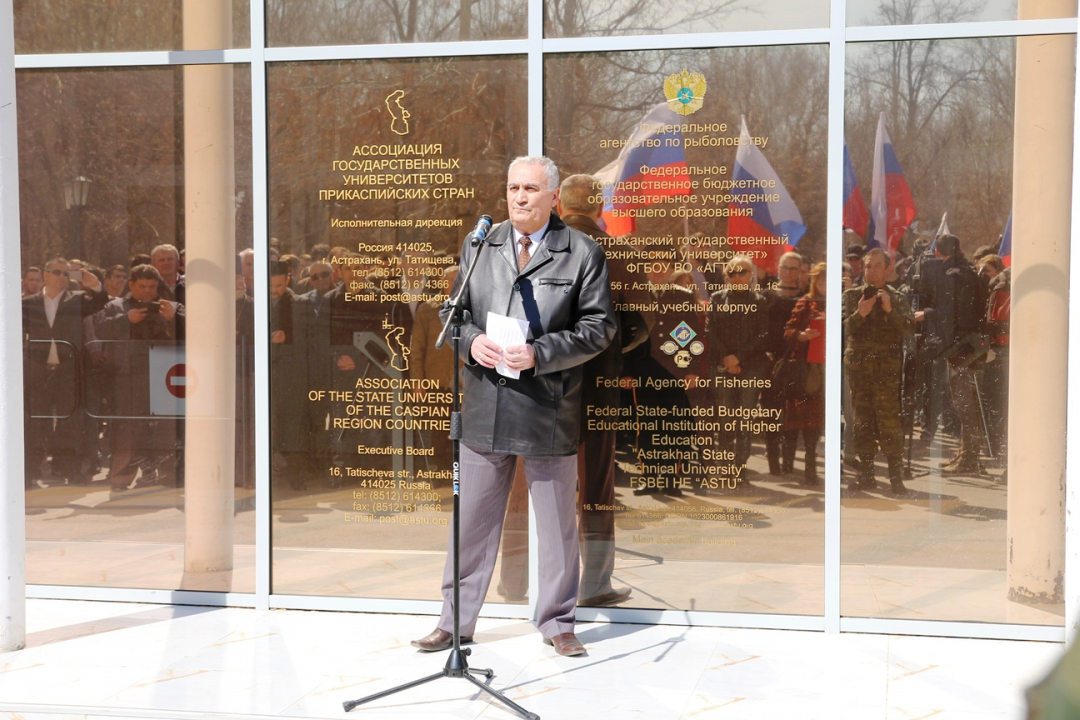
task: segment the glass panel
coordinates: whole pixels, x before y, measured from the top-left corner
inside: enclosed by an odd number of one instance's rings
[[[357,0],[266,0],[267,42],[269,46],[306,46],[486,40],[521,38],[527,36],[527,2],[523,0],[455,0],[451,2],[440,2],[436,0],[386,0],[376,3]]]
[[[803,29],[828,27],[830,16],[829,0],[804,0],[794,3],[783,0],[757,0],[753,3],[742,0],[679,0],[673,3],[612,3],[601,0],[544,0],[545,37],[570,37],[640,35]]]
[[[823,613],[823,507],[820,477],[823,422],[824,314],[823,284],[809,285],[809,269],[824,256],[825,186],[827,147],[827,47],[787,47],[550,56],[546,60],[545,147],[565,173],[587,173],[604,189],[563,194],[563,218],[588,230],[590,213],[602,209],[613,295],[622,333],[602,363],[587,365],[580,486],[585,564],[582,592],[602,602],[625,587],[632,591],[625,607],[809,614]],[[796,245],[800,254],[784,255],[785,244]]]
[[[1077,16],[1077,0],[1028,0],[1024,2],[1023,15],[1018,15],[1018,0],[950,0],[943,2],[931,0],[847,0],[847,21],[849,26],[931,24],[1029,19],[1064,18]]]
[[[1063,621],[1064,494],[1059,479],[1064,463],[1064,382],[1068,287],[1065,273],[1069,233],[1075,36],[854,44],[848,48],[846,134],[850,164],[845,175],[845,223],[855,286],[845,292],[842,310],[845,330],[842,613],[853,616],[1062,625]],[[879,248],[862,258],[865,245]]]
[[[254,592],[254,490],[252,460],[251,300],[237,297],[238,279],[234,246],[251,246],[250,68],[226,65],[82,71],[20,71],[18,77],[19,137],[23,275],[24,382],[26,397],[27,576],[30,583]],[[220,518],[222,506],[236,510]],[[220,96],[235,98],[223,108]]]
[[[520,57],[272,65],[269,69],[270,251],[285,262],[271,279],[272,400],[274,593],[437,599],[451,516],[451,448],[448,438],[453,372],[450,348],[434,349],[441,328],[437,310],[450,285],[462,239],[481,212],[505,216],[505,173],[509,161],[527,149],[526,61]],[[524,503],[511,503],[504,551],[524,569],[520,535],[528,527]],[[520,573],[492,586],[491,600],[524,601],[526,578]]]
[[[250,45],[249,0],[223,0],[219,3],[203,4],[213,15],[227,22],[223,40],[196,44],[193,37],[189,37],[185,47],[183,0],[112,0],[108,2],[88,3],[81,0],[15,0],[14,5],[15,36],[16,54],[142,51],[165,50],[242,48]],[[200,31],[204,29],[207,18],[201,15],[193,19]]]

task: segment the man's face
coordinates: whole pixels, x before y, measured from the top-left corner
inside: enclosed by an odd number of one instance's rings
[[[980,273],[988,278],[986,279],[992,280],[999,274],[998,270],[992,265],[988,263],[981,266]]]
[[[55,262],[49,264],[45,269],[44,285],[49,294],[53,296],[68,288],[69,283],[68,268],[67,263]]]
[[[753,278],[753,274],[751,268],[746,265],[740,265],[727,270],[727,281],[736,289],[745,290],[749,288]]]
[[[150,302],[157,299],[158,287],[158,280],[151,278],[144,278],[130,281],[129,285],[131,292],[131,298],[136,301],[143,302]]]
[[[288,276],[284,275],[274,275],[270,277],[270,297],[275,300],[281,298],[285,293],[288,286]]]
[[[854,256],[852,257],[846,258],[852,269],[853,276],[858,276],[864,271],[863,259]]]
[[[797,288],[800,284],[800,276],[801,264],[799,260],[794,258],[787,258],[780,263],[778,271],[779,286],[785,288]]]
[[[23,289],[26,294],[35,294],[40,291],[44,283],[41,271],[29,271],[23,280]]]
[[[559,194],[559,189],[552,191],[547,190],[548,180],[542,166],[530,164],[517,164],[509,173],[507,183],[507,203],[511,224],[522,234],[531,234],[544,226],[557,202]]]
[[[246,253],[241,256],[241,267],[246,286],[249,291],[253,290],[254,286],[254,253]]]
[[[888,264],[883,256],[876,255],[868,258],[863,262],[863,274],[865,282],[869,285],[880,287],[886,282]]]
[[[106,288],[110,295],[115,296],[119,296],[122,292],[123,288],[127,281],[127,272],[120,270],[114,270],[109,276],[106,281]]]
[[[334,280],[332,270],[328,265],[321,263],[313,263],[310,269],[309,278],[313,287],[321,294],[328,292],[333,286]]]
[[[176,254],[170,251],[162,250],[153,254],[151,260],[152,267],[155,267],[165,280],[170,281],[176,277],[178,268],[178,258]]]

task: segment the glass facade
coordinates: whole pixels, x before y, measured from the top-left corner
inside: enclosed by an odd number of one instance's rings
[[[1077,14],[1077,4],[1075,0],[1056,0],[1052,2],[1024,2],[1020,0],[988,0],[980,2],[969,2],[962,0],[953,0],[937,3],[915,2],[879,2],[875,0],[850,0],[846,3],[848,26],[903,25],[978,22],[1029,19],[1074,18]]]
[[[577,484],[583,618],[853,629],[894,621],[981,623],[1033,632],[1065,626],[1065,447],[1076,2],[846,2],[847,39],[830,30],[830,2],[623,4],[524,0],[234,3],[211,9],[179,1],[168,12],[129,1],[99,12],[82,3],[16,4],[23,309],[28,571],[31,584],[243,593],[305,607],[433,610],[439,597],[453,502],[450,420],[454,376],[450,348],[434,348],[464,238],[481,214],[506,219],[506,167],[515,156],[546,154],[561,168],[563,221],[594,236],[606,253],[618,332],[613,349],[585,367]],[[501,613],[526,618],[536,600],[528,579],[540,562],[520,467],[487,600]],[[150,51],[228,49],[235,64],[194,65]],[[93,52],[132,52],[133,67],[92,67]],[[76,68],[38,66],[40,53],[77,53]],[[955,25],[957,38],[944,40],[918,25]]]
[[[24,270],[23,308],[28,578],[33,583],[249,592],[254,589],[253,344],[252,306],[213,254],[226,245],[227,268],[232,269],[234,249],[252,244],[251,191],[250,68],[227,65],[25,72],[17,78],[20,114],[20,186]],[[193,507],[202,502],[230,504],[229,534],[213,552],[228,557],[208,569],[192,564],[194,523],[211,521]],[[228,434],[228,486],[206,483],[207,423],[215,435]],[[195,84],[230,98],[214,127],[189,119],[202,110]],[[205,140],[224,148],[210,163],[191,154]],[[207,356],[206,336],[221,331],[215,342],[227,342],[226,358]],[[204,216],[216,206],[225,208],[216,228]],[[197,241],[186,240],[194,227],[200,231]]]
[[[270,249],[281,257],[314,255],[308,274],[278,265],[271,277],[271,431],[275,591],[290,594],[337,594],[406,598],[436,598],[451,512],[451,457],[448,436],[453,377],[451,348],[434,348],[442,327],[437,315],[455,273],[458,244],[484,207],[494,214],[505,201],[500,188],[508,161],[526,152],[526,95],[516,79],[525,73],[525,58],[512,57],[274,65],[269,69]],[[507,527],[527,528],[524,504],[513,507]],[[511,594],[520,601],[526,593],[523,587]]]
[[[829,25],[829,3],[825,0],[808,0],[797,3],[787,3],[780,0],[767,0],[751,3],[734,0],[682,0],[664,5],[652,3],[611,3],[594,0],[543,0],[545,36],[562,38],[608,36],[672,34],[823,28]]]
[[[527,3],[523,0],[463,0],[447,3],[430,0],[391,0],[375,3],[358,0],[266,0],[267,41],[269,46],[303,46],[438,42],[524,38],[526,34]]]
[[[601,217],[613,238],[605,239],[615,307],[623,327],[620,369],[613,375],[586,376],[583,455],[614,457],[615,498],[588,498],[600,470],[589,468],[579,480],[582,522],[612,530],[617,578],[632,578],[636,592],[628,604],[642,607],[810,614],[822,613],[824,548],[818,451],[825,419],[820,380],[824,377],[825,276],[814,290],[802,266],[824,258],[827,113],[827,47],[786,47],[549,56],[546,60],[545,150],[566,174],[585,173],[599,177],[610,204]],[[755,196],[772,193],[782,177],[802,215],[798,237],[788,238],[802,253],[784,256],[783,244],[764,241],[752,214]],[[789,396],[773,380],[773,366],[783,357],[806,371],[809,342],[796,339],[813,322],[820,335],[812,369],[819,382],[812,392]],[[810,467],[796,476],[794,450],[801,434]],[[679,91],[697,92],[699,102],[681,103]],[[751,193],[748,177],[771,171]],[[800,408],[784,416],[788,401]],[[785,436],[791,454],[780,452]]]
[[[249,0],[220,0],[219,4],[230,26],[227,33],[211,43],[199,43],[184,35],[184,0],[115,0],[105,3],[87,3],[80,0],[51,0],[47,2],[14,2],[16,54],[122,52],[157,50],[195,50],[241,48],[250,46]],[[203,10],[198,8],[190,12],[197,14]]]

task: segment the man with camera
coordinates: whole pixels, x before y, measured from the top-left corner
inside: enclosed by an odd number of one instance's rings
[[[99,311],[109,299],[97,277],[86,270],[69,270],[68,260],[55,256],[44,265],[44,288],[23,300],[22,310],[23,332],[26,339],[25,386],[25,404],[29,417],[26,424],[26,479],[29,487],[47,454],[52,456],[52,472],[72,484],[88,484],[92,475],[93,425],[79,406],[78,368],[86,336],[84,319]],[[73,280],[83,288],[74,291],[68,287]]]
[[[864,283],[843,293],[843,323],[845,339],[844,368],[851,389],[853,409],[854,446],[859,462],[858,476],[848,485],[850,490],[875,489],[874,461],[878,448],[885,454],[888,464],[888,475],[893,493],[899,495],[907,492],[902,480],[903,432],[901,417],[900,390],[903,367],[902,348],[904,339],[914,332],[914,319],[905,296],[886,285],[890,259],[884,251],[875,247],[863,257]]]
[[[149,359],[151,347],[177,345],[183,342],[185,313],[183,305],[160,298],[161,276],[155,267],[143,263],[130,271],[128,296],[111,300],[96,318],[96,335],[99,340],[112,341],[105,344],[109,365],[113,372],[115,401],[112,406],[117,417],[110,425],[112,456],[110,479],[113,491],[120,492],[130,488],[140,466],[135,457],[141,456],[144,482],[155,469],[160,485],[178,486],[179,429],[175,419],[151,419],[150,414],[150,390]]]

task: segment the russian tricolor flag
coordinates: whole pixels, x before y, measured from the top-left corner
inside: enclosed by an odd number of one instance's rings
[[[1011,227],[1012,215],[1011,211],[1004,231],[997,253],[1000,256],[1005,267],[1011,267],[1011,261],[1012,229]]]
[[[733,180],[737,188],[733,190],[734,199],[730,205],[731,210],[749,211],[746,215],[733,213],[728,219],[728,242],[735,250],[753,250],[752,262],[769,273],[776,273],[780,256],[788,249],[797,245],[806,230],[801,214],[784,187],[776,173],[759,149],[754,145],[743,116],[741,123],[740,143],[736,155]],[[739,188],[740,181],[751,181],[751,188]],[[764,201],[763,197],[773,196],[776,200]],[[761,251],[765,251],[765,257],[758,256]]]
[[[879,118],[875,146],[869,236],[867,242],[867,249],[878,247],[886,251],[893,260],[906,230],[917,214],[908,184],[895,154],[885,126],[885,113],[881,112]]]
[[[844,150],[843,189],[844,204],[843,209],[843,228],[850,229],[862,238],[866,235],[869,218],[868,212],[860,191],[855,173],[849,154],[847,146],[845,141]]]
[[[626,211],[653,205],[657,198],[692,194],[682,140],[683,117],[669,109],[667,103],[661,103],[650,110],[641,121],[624,146],[617,160],[600,170],[595,176],[604,184],[604,204],[601,217],[607,233],[617,237],[633,232],[636,228],[635,217],[622,214]],[[662,173],[656,171],[663,168]]]

